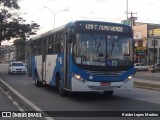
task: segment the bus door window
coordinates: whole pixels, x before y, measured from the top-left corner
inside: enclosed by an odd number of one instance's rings
[[[41,48],[42,60],[45,61],[46,59],[47,49],[46,48],[47,44],[47,40],[50,38],[47,37],[45,38],[41,41],[41,45],[42,49]]]
[[[54,34],[52,38],[52,44],[53,54],[56,54],[56,46],[55,48],[56,44],[56,34]]]
[[[38,40],[37,47],[37,55],[41,55],[42,53],[42,40]]]
[[[61,34],[61,41],[60,50],[62,54],[64,51],[64,34]]]

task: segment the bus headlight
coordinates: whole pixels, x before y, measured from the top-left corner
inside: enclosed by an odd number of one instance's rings
[[[74,77],[79,80],[81,80],[82,79],[80,75],[76,74],[75,73]]]
[[[83,78],[78,74],[73,74],[73,76],[74,78],[83,82],[85,82],[85,79]]]
[[[128,80],[132,80],[133,78],[133,76],[132,75],[128,77]]]

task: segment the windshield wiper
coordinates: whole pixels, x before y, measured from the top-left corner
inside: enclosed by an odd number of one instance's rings
[[[96,51],[96,55],[98,52],[99,48],[101,44],[101,40],[102,40],[101,38],[98,44],[97,50]]]
[[[111,48],[112,46],[111,51],[109,56],[110,60],[112,55],[113,49],[115,46],[115,41],[114,39],[112,44]]]

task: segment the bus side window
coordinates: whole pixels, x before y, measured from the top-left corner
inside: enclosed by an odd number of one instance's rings
[[[48,41],[48,54],[54,54],[54,36],[53,36],[49,38]]]
[[[51,44],[49,44],[48,47],[48,54],[52,54],[53,53],[53,49]]]
[[[35,43],[31,43],[33,44],[30,44],[30,52],[35,55],[36,51],[36,47]]]
[[[64,34],[61,34],[61,53],[63,53],[64,49]]]
[[[63,48],[62,45],[63,45],[62,42],[62,33],[57,33],[56,35],[55,48],[56,54],[61,53],[62,53],[63,50],[61,49]]]
[[[36,53],[37,49],[37,42],[33,42],[32,46],[32,50],[34,55],[37,55],[37,51]]]

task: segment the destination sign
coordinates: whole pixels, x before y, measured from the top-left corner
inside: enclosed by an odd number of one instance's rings
[[[119,26],[112,25],[114,26],[110,25],[106,25],[96,24],[85,24],[85,26],[84,26],[86,30],[93,30],[106,31],[120,32],[121,32],[125,31],[123,29],[123,27]]]

